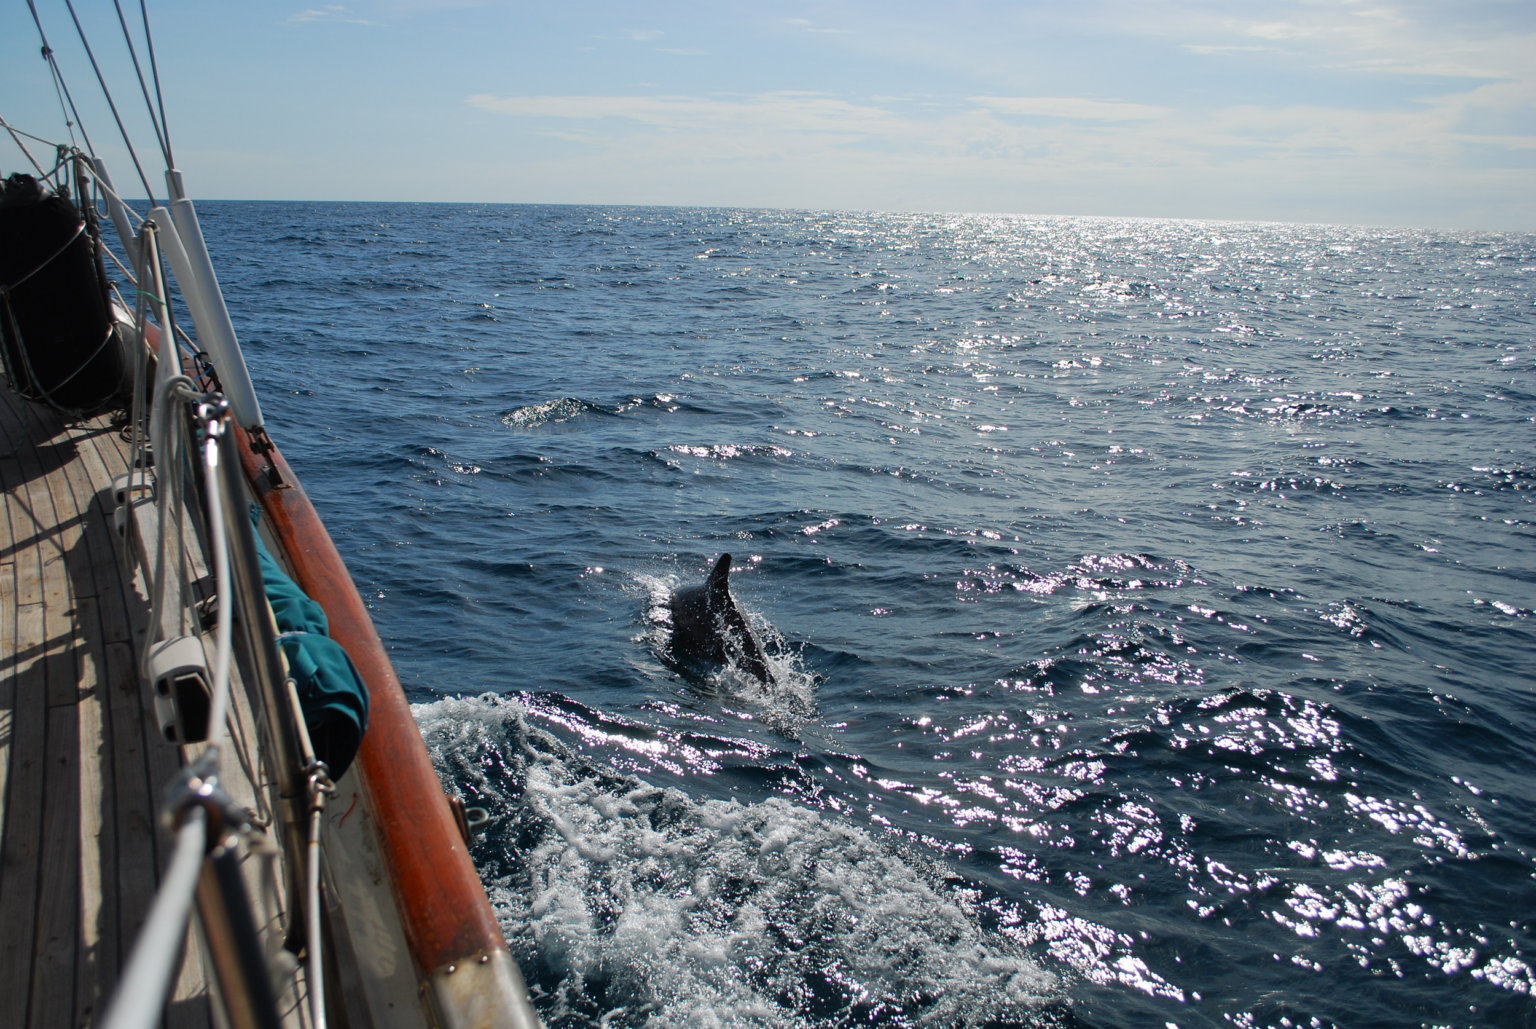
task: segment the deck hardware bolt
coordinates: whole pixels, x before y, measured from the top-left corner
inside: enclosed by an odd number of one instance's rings
[[[488,963],[490,959],[489,954],[482,954],[479,960],[482,964]]]
[[[451,964],[447,966],[446,973],[451,974],[456,971],[456,965]]]

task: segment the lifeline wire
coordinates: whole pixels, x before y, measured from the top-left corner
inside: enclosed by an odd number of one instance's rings
[[[92,51],[71,0],[65,0],[66,6],[70,13],[80,39],[86,51],[109,106],[152,206],[155,206],[154,193],[150,186],[119,113]],[[30,7],[33,0],[28,0]]]
[[[48,177],[39,163],[21,140],[19,135],[25,135],[40,142],[48,142],[28,133],[20,133],[0,117],[0,126],[4,127],[11,136],[13,140],[28,160],[38,172],[40,178]]]
[[[3,126],[14,135],[19,135],[56,149],[61,145],[53,141],[37,135],[18,129],[11,125],[2,117],[0,117],[0,126]]]

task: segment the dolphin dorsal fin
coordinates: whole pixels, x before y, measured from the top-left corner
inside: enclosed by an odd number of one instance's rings
[[[733,557],[728,553],[723,553],[710,573],[706,581],[707,590],[711,599],[729,596],[729,588],[728,579]]]

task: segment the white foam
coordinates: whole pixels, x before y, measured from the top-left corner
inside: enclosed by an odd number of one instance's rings
[[[505,934],[527,972],[543,1015],[550,1026],[622,1023],[651,1026],[808,1026],[846,1023],[964,1026],[1019,1023],[1057,996],[1057,982],[1008,937],[983,928],[969,899],[930,862],[856,826],[777,798],[754,804],[690,798],[590,764],[526,721],[517,702],[491,696],[418,705],[413,710],[441,775],[493,814],[476,856]]]
[[[504,415],[501,420],[505,424],[514,428],[528,428],[543,424],[563,422],[576,417],[591,409],[591,405],[576,398],[564,397],[518,408]]]

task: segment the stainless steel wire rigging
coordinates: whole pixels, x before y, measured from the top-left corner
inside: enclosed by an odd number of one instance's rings
[[[65,115],[66,125],[70,123],[69,114],[73,113],[75,125],[79,127],[87,150],[94,159],[96,155],[88,134],[76,108],[72,96],[57,63],[54,52],[48,42],[33,0],[27,0],[28,6],[40,36],[42,56],[49,63],[51,76],[54,82],[56,91],[60,91],[68,102],[68,111]]]
[[[152,205],[154,204],[154,191],[150,186],[129,135],[125,127],[85,33],[73,6],[72,0],[64,0],[97,78],[134,165]],[[32,0],[27,1],[36,21],[36,11]],[[40,34],[42,25],[38,21]]]

